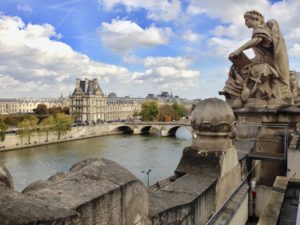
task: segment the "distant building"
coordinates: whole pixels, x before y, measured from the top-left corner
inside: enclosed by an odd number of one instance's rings
[[[112,92],[114,93],[109,93],[108,96],[108,98],[117,98],[117,97],[116,93]]]
[[[29,113],[33,113],[33,110],[40,104],[45,104],[48,108],[53,107],[68,107],[69,103],[68,99],[61,96],[60,98],[0,98],[0,114],[10,114]]]
[[[129,98],[125,98],[117,97],[116,93],[110,93],[108,97],[105,96],[98,83],[97,79],[90,80],[86,78],[85,80],[76,79],[76,87],[73,93],[70,97],[70,113],[74,116],[79,120],[83,122],[87,121],[88,122],[109,121],[124,120],[132,118],[133,116],[141,111],[141,103],[140,99]]]
[[[149,93],[146,97],[146,99],[155,99],[155,94],[151,94]]]

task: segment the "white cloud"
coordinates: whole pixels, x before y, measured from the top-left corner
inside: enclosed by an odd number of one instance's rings
[[[232,24],[228,26],[220,25],[217,26],[210,32],[214,35],[218,37],[223,37],[221,36],[229,37],[235,39],[239,39],[249,37],[247,38],[251,37],[251,30],[246,28],[244,25],[236,25]]]
[[[115,6],[120,5],[120,4],[125,6],[128,12],[132,11],[133,10],[137,10],[142,8],[147,10],[147,14],[148,18],[158,21],[162,20],[164,21],[168,21],[177,20],[179,16],[181,13],[181,2],[178,0],[153,0],[149,1],[139,0],[98,0],[99,3],[104,6],[104,9],[108,10],[112,10]]]
[[[187,68],[192,62],[192,60],[187,58],[179,57],[147,57],[144,61],[145,66],[149,68],[158,67],[170,66],[175,68],[182,69]]]
[[[132,77],[132,82],[138,84],[146,83],[152,87],[157,91],[157,89],[162,88],[172,90],[178,89],[182,90],[186,90],[190,88],[195,86],[200,75],[199,71],[188,68],[192,62],[192,60],[187,58],[179,57],[148,57],[144,59],[144,66],[149,69],[144,72],[135,73]]]
[[[32,12],[32,8],[27,4],[18,4],[17,6],[17,10],[25,12]]]
[[[201,35],[192,31],[193,30],[189,30],[185,32],[182,37],[184,40],[194,43],[199,41],[201,39]]]
[[[108,81],[112,79],[122,80],[131,75],[126,68],[105,64],[90,60],[88,56],[79,53],[75,51],[68,45],[62,42],[52,39],[58,36],[53,27],[49,24],[37,25],[29,24],[25,25],[23,21],[17,17],[12,17],[1,15],[0,18],[0,75],[2,82],[8,86],[2,90],[12,87],[10,90],[14,90],[15,95],[30,95],[34,94],[44,96],[56,92],[60,93],[61,90],[65,90],[67,86],[73,84],[76,77],[98,77],[100,81]]]
[[[195,14],[204,13],[213,18],[220,18],[224,22],[236,24],[243,24],[243,13],[248,10],[254,9],[258,9],[264,11],[268,8],[269,4],[268,0],[251,0],[253,1],[243,0],[239,1],[233,0],[226,0],[226,3],[222,0],[213,0],[215,1],[207,0],[189,0],[190,4],[188,7],[188,12]]]
[[[148,28],[144,29],[135,23],[128,20],[113,20],[112,23],[103,23],[99,29],[99,34],[101,39],[105,46],[106,46],[117,52],[122,53],[127,53],[136,48],[141,47],[152,47],[158,45],[163,45],[168,43],[169,39],[172,34],[171,28],[157,28],[153,26]]]
[[[288,52],[289,52],[291,56],[300,57],[300,44],[299,43],[295,43],[289,50]]]

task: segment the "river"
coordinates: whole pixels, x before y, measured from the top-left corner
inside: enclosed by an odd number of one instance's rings
[[[147,174],[141,172],[151,170],[149,174],[150,185],[171,175],[179,162],[183,149],[191,144],[190,136],[186,132],[180,128],[176,134],[181,138],[169,137],[161,137],[156,134],[140,135],[122,134],[98,137],[69,142],[48,145],[11,151],[4,152],[0,152],[0,164],[3,163],[9,170],[13,178],[15,189],[19,191],[29,184],[37,180],[43,180],[47,179],[54,174],[60,171],[67,171],[76,162],[89,158],[96,157],[109,159],[114,161],[125,167],[147,185]],[[181,139],[182,137],[188,139]]]

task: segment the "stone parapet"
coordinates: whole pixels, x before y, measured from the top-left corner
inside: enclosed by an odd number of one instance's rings
[[[0,198],[0,217],[1,225],[49,224],[88,225],[94,224],[105,225],[131,225],[135,224],[148,225],[148,193],[146,187],[133,175],[126,169],[111,161],[103,159],[87,159],[76,164],[66,173],[59,173],[51,177],[45,181],[38,181],[31,184],[20,193],[16,192],[4,185],[0,186],[1,191]]]

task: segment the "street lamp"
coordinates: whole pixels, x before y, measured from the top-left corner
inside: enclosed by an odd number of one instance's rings
[[[153,170],[151,169],[150,169],[147,171],[144,170],[140,172],[145,173],[147,174],[147,185],[149,188],[149,180],[150,172]]]

